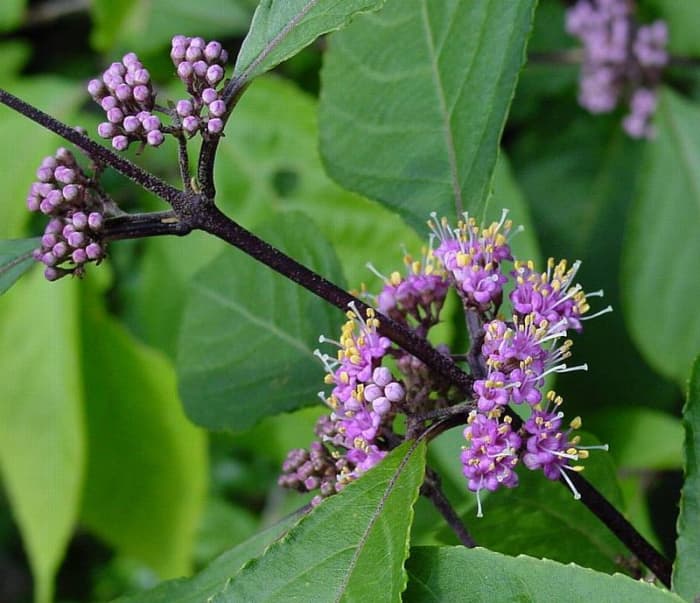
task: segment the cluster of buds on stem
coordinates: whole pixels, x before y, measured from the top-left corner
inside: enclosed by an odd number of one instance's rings
[[[463,402],[464,395],[437,379],[423,363],[378,334],[379,320],[372,309],[364,316],[353,308],[337,342],[321,336],[321,342],[333,342],[338,348],[337,357],[316,352],[327,372],[326,383],[334,387],[329,395],[319,394],[331,411],[317,422],[316,433],[319,439],[307,450],[293,450],[284,464],[280,485],[318,494],[312,500],[315,505],[375,465],[407,435],[399,426],[427,420],[458,405],[468,415],[464,432],[466,443],[460,459],[469,489],[476,493],[478,516],[482,515],[480,492],[518,486],[517,467],[542,471],[547,478],[566,480],[577,499],[579,495],[566,472],[583,469],[573,462],[587,458],[588,450],[572,432],[582,424],[578,417],[563,426],[562,398],[551,391],[543,393],[547,374],[587,369],[586,365],[567,367],[572,341],[566,337],[569,330],[582,331],[583,320],[611,310],[607,308],[592,316],[584,316],[589,310],[588,299],[603,292],[586,293],[574,281],[580,264],[549,260],[545,272],[537,272],[533,262],[514,261],[510,245],[512,226],[504,211],[502,219],[483,229],[468,215],[454,227],[434,215],[428,224],[433,232],[421,262],[405,256],[406,273],[394,272],[388,278],[374,271],[385,283],[378,295],[366,295],[388,316],[425,337],[438,320],[449,288],[455,290],[466,313],[478,317],[471,329],[472,353],[468,354],[473,384],[466,408]],[[515,429],[509,405],[527,405],[530,416]],[[509,283],[508,317],[500,313]],[[439,352],[451,354],[447,346],[438,346]],[[406,416],[406,421],[394,421],[400,413]]]
[[[32,184],[27,199],[27,206],[30,211],[42,213],[50,218],[41,240],[41,246],[34,251],[34,258],[45,265],[45,277],[51,282],[69,274],[83,276],[85,263],[98,262],[105,256],[106,246],[101,237],[104,218],[108,213],[106,205],[92,181],[81,168],[72,153],[64,148],[59,148],[54,156],[45,157],[36,172],[37,181]]]
[[[105,112],[107,120],[99,125],[98,134],[103,138],[111,139],[112,145],[116,150],[125,151],[133,141],[153,147],[161,146],[166,134],[191,137],[199,133],[207,137],[220,136],[223,131],[226,105],[218,88],[224,81],[225,70],[228,54],[217,41],[206,42],[203,38],[178,35],[172,38],[171,56],[177,75],[184,84],[190,97],[171,104],[172,110],[156,104],[156,93],[153,87],[150,74],[134,53],[128,53],[120,61],[112,63],[101,76],[90,81],[88,85],[89,93]],[[168,125],[163,124],[156,112],[171,118],[172,123]]]
[[[629,102],[630,112],[623,120],[623,128],[632,138],[651,138],[654,133],[650,122],[656,107],[656,92],[663,70],[669,59],[666,49],[668,34],[666,23],[658,20],[648,25],[641,25],[636,21],[631,0],[580,0],[567,11],[566,26],[568,33],[578,38],[583,43],[584,57],[580,79],[579,103],[594,114],[612,111],[623,98]]]

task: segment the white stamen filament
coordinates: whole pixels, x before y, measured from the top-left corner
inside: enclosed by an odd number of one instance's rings
[[[581,495],[575,487],[566,473],[564,469],[573,469],[568,466],[558,467],[562,476],[571,490],[574,496],[575,501],[581,499]]]
[[[592,319],[613,311],[612,305],[608,305],[607,307],[595,313],[595,314],[579,318],[583,321]]]

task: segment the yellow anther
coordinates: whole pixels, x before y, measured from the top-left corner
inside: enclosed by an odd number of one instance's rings
[[[574,471],[579,473],[583,471],[584,471],[585,467],[581,465],[577,465],[569,468]]]
[[[570,423],[570,427],[573,429],[578,429],[582,426],[582,421],[580,416],[576,416]]]
[[[589,451],[587,450],[579,450],[578,453],[579,458],[582,459],[587,459],[589,456]]]
[[[401,275],[398,271],[395,271],[390,274],[389,280],[392,285],[396,286],[400,284],[402,280],[402,276]]]

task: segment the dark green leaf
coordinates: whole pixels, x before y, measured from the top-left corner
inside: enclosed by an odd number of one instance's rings
[[[631,213],[623,260],[623,277],[626,317],[632,335],[649,364],[664,375],[681,383],[686,379],[692,362],[700,349],[700,315],[697,311],[697,301],[700,297],[700,273],[697,268],[700,251],[700,187],[700,108],[688,102],[669,90],[663,90],[655,124],[659,135],[646,149],[645,165],[641,171],[640,189]]]
[[[237,574],[246,562],[262,554],[265,548],[287,531],[299,517],[291,516],[284,520],[256,534],[241,544],[221,555],[194,577],[186,579],[171,580],[163,583],[151,590],[132,596],[120,598],[113,603],[202,603],[222,590],[230,579]]]
[[[80,504],[85,451],[78,323],[77,282],[69,279],[49,284],[39,271],[35,271],[16,285],[11,294],[0,298],[0,438],[0,466],[3,484],[22,535],[25,550],[34,574],[35,602],[42,603],[52,602],[53,580],[73,531]]]
[[[35,238],[32,239],[0,240],[0,294],[5,292],[36,262],[32,257],[32,251],[39,246],[39,239]]]
[[[483,549],[465,549],[461,547],[420,547],[412,549],[407,565],[409,576],[409,586],[403,600],[407,602],[482,601],[545,603],[564,600],[568,603],[619,603],[625,601],[637,601],[647,603],[680,603],[680,599],[675,595],[642,581],[637,581],[619,574],[612,576],[574,565],[563,565],[553,561],[536,559],[522,555],[514,558]]]
[[[406,584],[406,576],[403,565],[408,553],[408,537],[413,513],[412,509],[424,476],[425,443],[408,442],[391,453],[377,466],[360,479],[349,484],[341,493],[326,500],[298,523],[284,538],[271,546],[264,555],[245,566],[220,594],[213,598],[212,603],[295,600],[304,601],[399,601]]]
[[[531,26],[535,2],[528,0],[446,0],[438,3],[425,0],[390,0],[380,14],[361,19],[355,26],[333,37],[323,70],[320,112],[322,157],[330,174],[345,187],[382,202],[399,212],[410,225],[424,233],[426,217],[432,210],[453,219],[466,209],[481,220],[488,195],[500,137],[524,55],[526,42]]]
[[[212,428],[242,430],[251,426],[263,417],[317,402],[316,393],[323,385],[323,369],[313,355],[321,333],[333,337],[342,316],[337,310],[287,279],[263,267],[251,258],[233,250],[226,250],[194,277],[184,319],[179,347],[178,366],[181,392],[187,413],[196,423]],[[299,261],[338,283],[342,283],[342,273],[331,247],[323,240],[307,218],[291,213],[259,230],[261,237]]]
[[[85,525],[124,555],[147,564],[162,577],[181,576],[189,571],[194,535],[203,507],[207,477],[206,436],[186,419],[179,402],[173,368],[163,357],[138,343],[115,321],[104,312],[96,295],[86,295],[84,306],[85,326],[83,333],[85,392],[89,403],[86,408],[89,451],[82,515]]]
[[[681,495],[680,514],[678,520],[678,537],[676,545],[677,555],[673,570],[672,582],[674,590],[688,601],[694,602],[700,594],[700,429],[700,356],[695,361],[689,384],[687,401],[683,413],[683,422],[685,429],[685,481]]]
[[[250,30],[243,43],[234,68],[234,76],[247,81],[269,70],[298,52],[310,44],[321,35],[345,27],[356,14],[379,9],[385,0],[261,0],[254,15]]]

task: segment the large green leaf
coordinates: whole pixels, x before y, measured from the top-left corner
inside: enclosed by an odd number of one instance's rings
[[[322,333],[333,337],[342,316],[337,310],[281,275],[263,268],[254,260],[234,250],[226,250],[197,274],[192,283],[179,344],[178,371],[181,392],[187,413],[197,423],[208,427],[242,430],[251,426],[263,417],[317,402],[315,394],[323,385],[323,369],[312,354]],[[288,214],[283,221],[274,221],[259,230],[263,238],[301,262],[338,283],[342,283],[342,273],[331,247],[321,239],[310,221],[301,215]]]
[[[193,578],[171,580],[163,583],[151,590],[131,596],[119,598],[113,603],[199,603],[206,601],[224,588],[228,581],[237,574],[246,562],[262,554],[265,548],[287,531],[298,518],[290,515],[284,520],[258,533],[239,545],[221,555]]]
[[[614,572],[620,569],[618,562],[628,552],[617,539],[562,483],[548,480],[539,472],[530,471],[521,466],[518,471],[520,480],[518,488],[501,489],[490,495],[483,503],[484,518],[477,518],[470,499],[462,506],[470,509],[464,517],[471,533],[478,544],[493,550],[512,555],[523,553],[533,556],[551,558],[564,563],[572,562],[601,571]],[[617,508],[622,509],[623,501],[612,461],[606,453],[593,451],[585,463],[585,477]],[[459,463],[459,447],[465,440],[457,438],[452,440],[454,465]],[[462,480],[462,497],[471,499],[475,496],[466,489],[466,483]],[[443,542],[452,537],[446,528],[442,528]],[[591,443],[591,437],[584,436],[584,443]],[[561,538],[564,533],[571,534],[570,538]],[[446,451],[440,453],[443,460]]]
[[[403,565],[408,553],[408,536],[413,514],[412,509],[424,476],[425,444],[408,442],[394,451],[377,466],[360,479],[348,485],[341,494],[329,498],[303,519],[281,540],[272,545],[264,555],[246,565],[221,593],[212,599],[212,603],[295,600],[306,601],[399,601],[407,582]]]
[[[530,32],[535,2],[528,0],[389,0],[383,11],[334,36],[323,67],[320,112],[321,152],[329,174],[345,187],[387,204],[418,230],[424,233],[426,216],[432,211],[454,218],[465,210],[482,219],[501,135]]]
[[[688,389],[688,397],[683,413],[683,421],[685,429],[685,481],[682,492],[678,524],[677,555],[674,565],[672,580],[674,590],[688,601],[696,601],[700,591],[700,422],[700,356],[695,361]]]
[[[637,581],[619,574],[612,576],[574,565],[563,565],[554,561],[534,559],[523,555],[514,558],[480,548],[470,549],[459,547],[417,547],[412,550],[407,565],[409,576],[409,586],[404,598],[405,602],[483,601],[545,603],[564,600],[568,603],[616,603],[637,601],[647,603],[680,603],[681,599],[669,592],[642,581]]]
[[[189,572],[194,536],[201,514],[206,490],[207,459],[205,434],[186,419],[178,398],[174,371],[170,363],[158,354],[138,343],[114,320],[105,313],[96,295],[86,295],[84,302],[83,357],[89,454],[81,518],[88,528],[123,554],[149,565],[162,577],[175,577]]]
[[[356,14],[379,9],[385,0],[261,0],[254,15],[250,30],[243,43],[234,68],[234,75],[247,81],[269,70],[301,50],[323,34],[340,29],[348,24]]]
[[[20,237],[25,234],[24,227],[30,217],[25,200],[31,184],[35,177],[36,169],[45,155],[53,154],[62,143],[58,137],[5,106],[0,104],[0,130],[4,140],[12,143],[0,146],[0,163],[3,167],[3,173],[13,175],[4,181],[3,194],[0,200],[0,238],[11,238]],[[60,119],[66,119],[85,98],[85,92],[74,83],[54,78],[37,78],[29,80],[5,82],[4,86],[12,93]]]
[[[19,526],[35,580],[35,601],[42,603],[52,600],[53,579],[63,556],[78,514],[83,475],[84,453],[84,433],[80,376],[80,346],[77,321],[76,282],[68,279],[52,284],[46,282],[40,271],[35,271],[16,285],[12,293],[0,298],[0,437],[0,470],[15,518]]]
[[[0,240],[0,294],[6,292],[35,262],[32,256],[32,251],[39,246],[39,239],[35,238],[32,239]]]
[[[693,360],[700,349],[700,315],[697,311],[697,301],[700,297],[700,273],[697,269],[697,261],[700,256],[700,173],[700,109],[669,90],[663,90],[655,124],[659,136],[647,148],[646,160],[641,173],[639,193],[631,212],[624,256],[623,275],[626,315],[631,333],[648,362],[661,373],[683,384]]]

